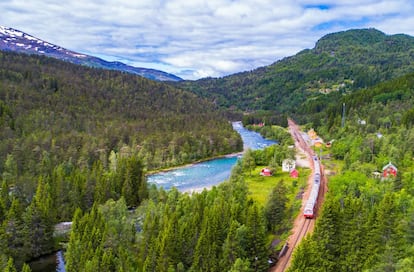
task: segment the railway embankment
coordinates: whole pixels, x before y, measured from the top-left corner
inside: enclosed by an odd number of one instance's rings
[[[269,270],[272,272],[282,272],[287,270],[290,264],[293,252],[296,247],[307,234],[312,232],[314,228],[318,213],[323,203],[325,195],[327,191],[327,181],[326,176],[324,173],[324,167],[320,163],[321,171],[320,188],[316,205],[315,214],[316,216],[312,219],[308,219],[303,216],[303,210],[311,192],[314,180],[315,166],[313,161],[313,157],[315,154],[310,144],[311,144],[305,133],[302,132],[297,124],[293,120],[289,119],[288,122],[289,126],[289,130],[295,143],[297,163],[308,166],[312,170],[307,183],[307,187],[303,194],[302,201],[301,210],[294,222],[291,232],[286,244],[288,248],[283,256],[281,256],[276,265]]]

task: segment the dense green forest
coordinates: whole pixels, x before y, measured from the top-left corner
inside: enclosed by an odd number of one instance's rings
[[[123,152],[140,153],[149,169],[178,165],[209,157],[240,151],[242,143],[238,134],[232,130],[231,126],[212,105],[187,92],[180,91],[167,85],[124,73],[97,69],[91,69],[44,57],[21,55],[3,52],[1,56],[0,71],[0,106],[1,134],[0,159],[4,160],[9,153],[19,159],[18,167],[20,172],[33,171],[37,168],[31,166],[44,156],[43,151],[47,152],[52,161],[71,161],[78,166],[90,167],[98,159],[106,166],[111,150],[119,154]]]
[[[145,173],[151,170],[179,165],[242,150],[242,139],[216,107],[188,92],[163,84],[125,73],[83,67],[44,57],[0,52],[0,177],[1,191],[0,212],[1,264],[7,264],[7,256],[12,256],[17,267],[22,267],[23,262],[54,250],[56,246],[53,237],[53,225],[60,221],[71,221],[76,208],[86,212],[94,206],[111,199],[117,200],[122,197],[128,207],[137,207],[148,195]]]
[[[282,181],[273,185],[273,189],[269,194],[266,203],[258,203],[252,199],[246,181],[251,175],[248,168],[258,165],[269,165],[275,157],[280,164],[283,159],[292,155],[288,146],[292,143],[286,130],[275,128],[273,134],[282,136],[281,144],[270,147],[264,150],[250,151],[233,169],[229,180],[201,193],[181,193],[174,188],[167,192],[152,186],[148,193],[148,198],[133,213],[128,213],[123,197],[116,202],[111,200],[100,206],[94,206],[89,213],[76,212],[66,258],[68,271],[103,271],[230,271],[234,272],[265,271],[269,268],[268,260],[272,252],[269,246],[269,235],[280,234],[280,229],[289,230],[287,220],[295,214],[295,210],[284,211],[288,202],[293,200],[285,196],[289,190],[294,190],[293,199],[300,189]]]
[[[279,165],[284,158],[292,156],[291,141],[286,131],[280,128],[275,128],[267,133],[281,137],[280,144],[264,150],[248,151],[248,166],[242,161],[235,165],[230,180],[208,190],[194,194],[181,193],[174,188],[168,191],[147,185],[143,175],[143,165],[137,156],[125,157],[117,159],[112,158],[109,169],[104,169],[101,165],[83,173],[68,165],[63,165],[54,170],[51,176],[42,177],[31,203],[26,208],[15,193],[2,195],[2,211],[4,215],[0,233],[2,241],[0,266],[5,268],[12,259],[15,266],[21,268],[28,256],[37,256],[52,249],[57,241],[53,239],[53,223],[56,219],[63,220],[62,216],[73,214],[73,224],[65,256],[67,271],[132,271],[265,271],[269,266],[268,261],[272,251],[269,247],[269,234],[276,235],[280,230],[287,231],[289,227],[288,219],[295,215],[295,210],[283,211],[291,200],[284,195],[290,190],[295,190],[292,194],[293,198],[300,189],[283,182],[276,183],[266,203],[258,203],[251,198],[246,181],[252,171],[246,170],[257,165],[271,165],[274,159]],[[1,192],[7,192],[7,174]],[[68,205],[72,200],[76,205]]]
[[[329,101],[327,95],[340,95],[371,86],[379,83],[414,71],[414,38],[406,35],[387,35],[375,29],[356,29],[330,34],[323,37],[318,41],[313,49],[306,49],[293,56],[285,58],[271,65],[221,78],[208,78],[195,81],[183,81],[176,84],[206,98],[233,113],[237,112],[250,113],[250,116],[245,116],[245,121],[253,122],[254,118],[261,119],[265,117],[267,123],[285,125],[287,114],[304,124],[309,121],[305,118],[313,114],[316,106],[312,103],[314,99]]]

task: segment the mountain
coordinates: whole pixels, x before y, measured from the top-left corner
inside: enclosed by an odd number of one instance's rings
[[[142,156],[147,168],[152,169],[189,163],[198,160],[240,151],[242,144],[240,136],[214,105],[190,92],[177,89],[170,85],[123,72],[90,68],[43,56],[22,54],[0,50],[0,161],[4,161],[9,153],[21,159],[22,171],[31,171],[29,166],[37,160],[36,156],[46,151],[58,161],[73,160],[74,163],[91,166],[95,161],[108,157],[111,151],[118,152],[123,149],[138,152]]]
[[[285,58],[270,65],[247,72],[240,73],[221,78],[208,78],[195,81],[184,81],[176,83],[181,87],[192,91],[233,112],[256,113],[270,112],[272,116],[280,115],[283,120],[286,114],[293,115],[297,113],[302,113],[312,107],[316,110],[323,108],[326,99],[341,95],[385,81],[414,71],[414,38],[407,35],[387,35],[375,29],[354,29],[325,35],[318,41],[313,49],[306,49],[293,56]]]
[[[0,50],[12,51],[29,54],[37,54],[55,58],[77,64],[98,68],[113,70],[117,70],[139,75],[153,80],[162,81],[180,81],[182,79],[172,74],[153,69],[133,67],[120,62],[109,62],[99,58],[75,52],[47,42],[15,29],[0,26]]]

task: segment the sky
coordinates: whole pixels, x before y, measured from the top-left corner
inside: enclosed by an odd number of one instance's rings
[[[242,0],[64,0],[0,0],[0,25],[17,29],[46,41],[77,52],[99,57],[109,61],[120,61],[133,66],[158,69],[178,76],[184,79],[193,80],[206,77],[220,77],[269,65],[285,57],[291,56],[304,49],[313,48],[318,39],[329,33],[358,28],[375,28],[387,34],[405,33],[414,37],[414,0]]]

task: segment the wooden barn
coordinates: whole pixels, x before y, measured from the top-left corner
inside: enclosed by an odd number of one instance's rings
[[[293,169],[292,171],[291,169],[289,176],[290,174],[290,177],[294,178],[298,178],[299,174],[298,170],[297,169]]]
[[[396,166],[394,166],[390,161],[388,164],[383,167],[382,172],[384,178],[391,177],[391,176],[395,177],[397,176],[397,172],[398,170]]]
[[[260,175],[265,176],[272,176],[272,171],[268,168],[263,168],[260,173]]]

